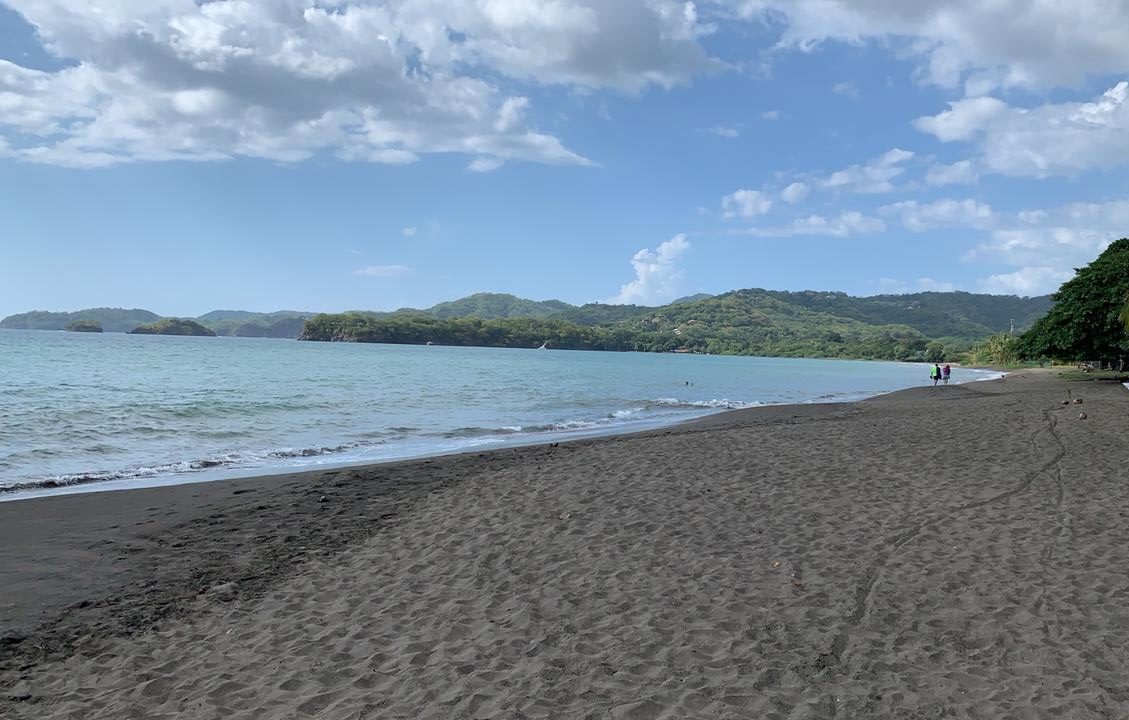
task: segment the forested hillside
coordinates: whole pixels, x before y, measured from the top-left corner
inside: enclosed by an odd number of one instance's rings
[[[161,316],[146,310],[138,309],[104,308],[91,308],[74,312],[57,312],[35,311],[9,316],[0,321],[0,328],[35,330],[64,330],[69,323],[80,321],[97,322],[105,332],[128,332],[139,326],[160,320]]]
[[[1023,331],[1052,307],[1050,297],[1025,298],[952,292],[854,297],[838,292],[793,292],[747,289],[712,296],[703,294],[686,297],[661,307],[591,303],[577,307],[557,300],[533,301],[506,294],[481,293],[424,309],[404,308],[389,312],[356,311],[325,316],[286,310],[273,313],[220,310],[201,315],[196,321],[219,335],[367,342],[536,347],[544,343],[553,348],[705,352],[723,354],[904,359],[937,359],[958,354],[998,332]],[[59,329],[76,319],[98,320],[107,331],[127,331],[160,318],[148,311],[97,309],[70,313],[27,313],[0,321],[0,327]],[[113,322],[111,317],[124,317],[141,312],[144,322]]]

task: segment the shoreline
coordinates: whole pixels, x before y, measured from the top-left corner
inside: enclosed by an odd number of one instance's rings
[[[1120,619],[1129,582],[1129,488],[1119,481],[1129,458],[1129,398],[1120,386],[1063,382],[1044,371],[1021,371],[992,382],[903,390],[854,403],[777,406],[728,412],[663,430],[350,469],[33,500],[0,507],[0,682],[13,690],[0,698],[0,714],[17,718],[158,716],[273,717],[537,717],[890,717],[946,711],[957,717],[1120,717],[1129,713],[1129,697],[1119,690],[1129,667],[1129,628]]]
[[[447,450],[394,456],[381,459],[344,460],[306,465],[192,469],[148,477],[98,478],[86,479],[85,475],[78,475],[81,479],[65,481],[53,479],[19,482],[16,489],[0,487],[0,504],[50,497],[177,486],[187,484],[222,482],[251,478],[333,471],[459,455],[588,439],[633,435],[675,428],[726,413],[782,407],[861,402],[911,388],[905,388],[859,397],[846,395],[799,403],[760,403],[748,407],[721,409],[701,415],[668,421],[655,420],[579,430],[537,432],[515,440],[457,447]],[[1008,375],[1008,370],[982,367],[961,367],[970,372],[984,373],[986,377],[970,379],[953,385],[992,381]]]

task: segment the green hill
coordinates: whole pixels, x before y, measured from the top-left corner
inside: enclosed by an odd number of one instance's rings
[[[661,307],[621,306],[594,303],[578,307],[552,301],[540,303],[507,296],[481,295],[423,310],[406,309],[389,314],[355,313],[316,316],[307,322],[299,339],[342,341],[512,347],[536,347],[545,342],[551,348],[576,349],[674,351],[726,354],[916,360],[955,356],[998,331],[1027,326],[1050,307],[1050,298],[1025,298],[958,293],[927,293],[856,298],[842,293],[787,292],[747,289],[711,296],[692,296]],[[513,315],[524,311],[537,314]]]
[[[221,309],[201,315],[196,322],[218,335],[378,342],[535,347],[548,340],[550,348],[684,350],[697,352],[824,357],[924,358],[931,342],[930,358],[943,351],[952,356],[996,333],[1027,328],[1052,307],[1051,297],[1024,298],[952,292],[854,297],[838,292],[785,292],[753,288],[716,295],[691,295],[661,307],[590,303],[578,307],[556,300],[534,301],[507,294],[480,293],[425,309],[403,308],[390,312],[357,311],[334,315],[317,315],[295,311],[264,313]],[[149,311],[100,308],[69,313],[27,313],[0,320],[0,327],[58,330],[77,320],[100,322],[105,330],[123,332],[161,319]]]
[[[553,316],[574,307],[558,300],[536,301],[519,298],[511,294],[479,293],[458,300],[437,304],[424,312],[440,319],[463,318],[473,317],[485,320],[521,317],[530,318],[540,318]]]
[[[155,335],[198,336],[215,337],[216,333],[210,329],[191,319],[173,318],[164,318],[153,323],[137,327],[130,331],[130,334]]]
[[[34,330],[64,330],[71,322],[86,321],[98,323],[105,332],[128,332],[137,326],[157,321],[162,317],[147,310],[137,309],[105,308],[91,308],[74,312],[59,312],[35,311],[9,316],[0,321],[0,328]]]
[[[207,313],[196,318],[198,322],[221,336],[291,338],[297,337],[305,320],[311,317],[316,313],[293,311],[279,311],[268,313],[241,311],[218,310]]]
[[[103,328],[99,322],[91,320],[76,320],[68,323],[64,328],[64,331],[71,332],[103,333]]]
[[[1021,298],[1013,296],[982,295],[963,292],[932,292],[902,295],[882,295],[867,297],[852,297],[842,293],[804,291],[800,292],[762,291],[786,302],[833,315],[850,318],[873,324],[903,324],[908,325],[931,337],[945,337],[971,340],[1010,330],[1013,322],[1017,332],[1028,327],[1049,311],[1053,303],[1050,297]]]

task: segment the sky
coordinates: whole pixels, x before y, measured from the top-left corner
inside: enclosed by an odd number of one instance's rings
[[[336,311],[420,307],[478,292],[506,292],[533,299],[658,305],[688,294],[747,288],[837,290],[856,295],[942,290],[1034,295],[1052,291],[1129,229],[1129,0],[1113,0],[487,0],[0,0],[0,316],[37,309],[72,310],[93,306],[142,307],[164,315],[194,316],[215,309]]]

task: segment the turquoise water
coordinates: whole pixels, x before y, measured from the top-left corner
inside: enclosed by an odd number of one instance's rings
[[[926,366],[894,363],[724,357],[716,356],[315,343],[265,339],[171,337],[0,330],[0,496],[11,498],[34,489],[104,489],[297,469],[327,464],[366,462],[661,426],[725,409],[768,404],[855,399],[928,382]],[[986,378],[975,371],[954,369],[955,382]]]

